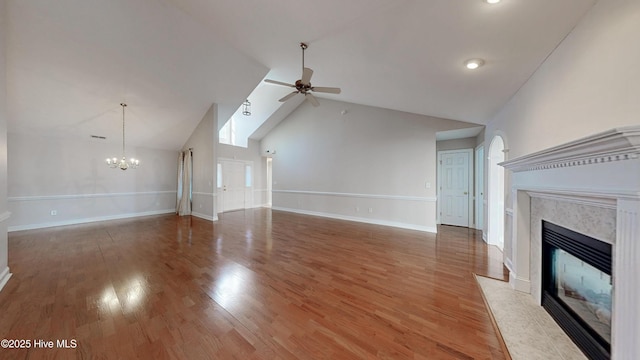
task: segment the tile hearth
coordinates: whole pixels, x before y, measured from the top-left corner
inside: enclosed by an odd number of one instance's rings
[[[531,296],[525,293],[514,291],[507,282],[476,275],[477,280],[510,354],[512,360],[546,360],[550,359],[567,360],[583,360],[587,359],[580,350],[556,323],[547,312],[534,301]]]

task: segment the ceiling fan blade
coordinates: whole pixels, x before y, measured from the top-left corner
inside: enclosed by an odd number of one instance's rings
[[[295,89],[295,85],[282,82],[269,79],[265,79],[264,82],[270,83],[273,84],[285,86],[290,87],[294,87]]]
[[[305,96],[308,101],[315,107],[319,106],[320,104],[315,96],[314,96],[310,93],[306,93]]]
[[[313,74],[313,70],[305,67],[304,69],[303,67],[303,72],[302,76],[301,81],[303,84],[310,84],[310,80]]]
[[[340,88],[330,87],[312,87],[311,90],[315,92],[330,93],[336,94],[340,94],[341,93],[341,89]]]
[[[279,100],[280,102],[284,102],[288,100],[300,92],[296,91],[295,91],[287,95],[280,99]]]

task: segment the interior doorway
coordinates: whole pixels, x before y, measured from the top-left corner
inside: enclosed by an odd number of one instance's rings
[[[489,169],[488,176],[488,244],[495,245],[502,250],[504,246],[504,227],[505,211],[504,200],[505,196],[504,191],[504,168],[498,164],[505,161],[505,146],[503,138],[497,134],[492,140],[490,146],[488,160]]]
[[[442,151],[438,152],[438,177],[439,207],[440,223],[446,225],[451,225],[469,227],[473,217],[472,215],[471,194],[471,182],[473,171],[473,149],[462,149],[460,150]]]

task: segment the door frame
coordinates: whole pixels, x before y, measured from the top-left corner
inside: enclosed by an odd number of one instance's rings
[[[475,228],[482,231],[484,237],[484,226],[486,222],[486,217],[484,211],[484,206],[486,202],[484,194],[485,194],[484,185],[484,173],[485,168],[484,164],[485,152],[484,142],[475,148],[475,174],[474,172],[475,186],[474,200],[475,206],[475,214],[474,218]],[[477,220],[482,219],[482,222]]]
[[[473,179],[475,175],[474,170],[474,149],[468,148],[467,149],[447,150],[437,151],[437,215],[436,223],[441,225],[441,200],[442,168],[442,155],[452,153],[467,153],[468,159],[468,166],[467,191],[469,195],[468,198],[468,227],[471,228],[475,227],[475,220],[473,216],[473,197],[472,195]]]

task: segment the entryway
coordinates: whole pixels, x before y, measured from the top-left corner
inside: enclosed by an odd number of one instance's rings
[[[218,165],[219,176],[218,183],[218,196],[219,212],[225,212],[247,208],[251,207],[252,200],[252,166],[251,162],[240,161],[236,160],[219,160]]]
[[[504,196],[504,168],[498,164],[505,161],[505,145],[502,136],[495,136],[492,140],[489,149],[489,154],[488,161],[489,165],[488,182],[488,244],[495,245],[502,250],[504,246],[504,219],[505,215]]]

